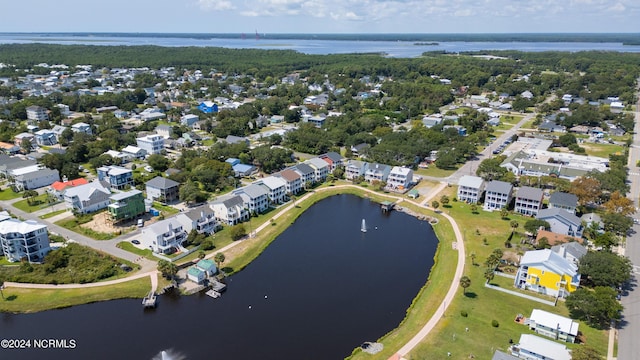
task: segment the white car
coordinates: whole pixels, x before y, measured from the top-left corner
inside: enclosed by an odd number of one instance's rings
[[[153,168],[150,166],[148,165],[144,167],[144,170],[148,172],[153,172]]]

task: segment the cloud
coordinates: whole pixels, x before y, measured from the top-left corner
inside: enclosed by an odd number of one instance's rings
[[[232,2],[228,0],[197,0],[197,3],[200,8],[204,10],[212,10],[219,11],[232,10],[236,9]]]

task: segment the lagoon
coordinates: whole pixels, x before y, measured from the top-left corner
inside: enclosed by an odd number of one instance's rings
[[[0,358],[23,359],[47,358],[82,359],[151,359],[163,350],[171,349],[176,358],[192,359],[213,358],[258,359],[335,359],[347,357],[354,348],[366,341],[374,341],[399,325],[412,301],[429,277],[438,241],[429,223],[399,212],[383,213],[377,203],[351,195],[338,195],[320,201],[305,212],[256,259],[243,270],[229,278],[227,291],[220,299],[213,299],[203,294],[191,296],[160,296],[158,309],[143,312],[139,300],[117,300],[31,314],[0,314],[0,328],[4,337],[74,339],[77,345],[74,349],[50,349],[0,350]],[[359,231],[363,217],[369,230],[365,233]]]

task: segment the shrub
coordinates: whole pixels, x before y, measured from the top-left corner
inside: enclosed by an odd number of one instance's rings
[[[463,310],[460,312],[460,315],[463,317],[468,317],[468,315],[467,311]]]
[[[496,328],[499,327],[499,323],[498,321],[494,319],[493,321],[492,319],[491,325]]]

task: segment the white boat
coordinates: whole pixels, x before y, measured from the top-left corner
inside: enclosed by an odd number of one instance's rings
[[[361,232],[367,232],[366,224],[365,219],[362,219],[361,230]]]

